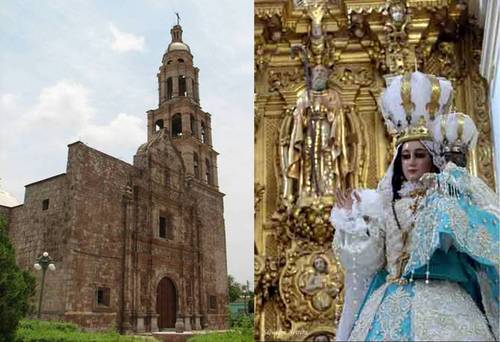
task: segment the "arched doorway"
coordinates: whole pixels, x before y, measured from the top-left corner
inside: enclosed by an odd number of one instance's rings
[[[175,328],[176,317],[177,307],[177,294],[176,289],[171,279],[167,277],[163,277],[159,283],[157,289],[157,294],[156,311],[159,315],[158,320],[158,327],[161,331],[161,329]]]

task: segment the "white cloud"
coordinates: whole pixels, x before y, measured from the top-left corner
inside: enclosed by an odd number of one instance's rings
[[[67,80],[61,80],[53,86],[42,89],[37,102],[32,110],[29,110],[25,122],[28,126],[45,127],[50,128],[50,130],[67,130],[68,133],[86,125],[95,114],[95,111],[89,103],[89,98],[90,92],[86,87],[79,83]]]
[[[90,90],[80,83],[67,80],[60,80],[56,84],[42,89],[37,100],[33,105],[24,107],[17,104],[15,94],[7,94],[0,96],[0,113],[8,112],[7,116],[1,115],[0,132],[0,176],[4,181],[5,188],[19,198],[23,197],[22,189],[24,185],[65,171],[68,144],[80,140],[96,149],[126,161],[130,162],[138,146],[146,140],[146,125],[140,118],[124,113],[113,116],[110,122],[98,123],[100,116],[92,103],[93,98]]]
[[[15,106],[15,101],[16,103],[17,97],[13,94],[4,94],[0,96],[0,108],[5,109],[9,109]]]
[[[135,149],[145,142],[146,138],[145,132],[146,127],[141,119],[124,113],[119,113],[112,121],[107,124],[102,126],[93,124],[89,124],[82,128],[79,133],[83,141],[91,146],[97,146],[104,151],[110,151],[115,156],[124,160],[123,151],[130,151],[131,149]]]
[[[144,51],[144,37],[140,36],[133,35],[133,34],[120,31],[114,24],[110,23],[109,28],[113,36],[113,39],[111,47],[114,50],[119,52],[138,51]]]

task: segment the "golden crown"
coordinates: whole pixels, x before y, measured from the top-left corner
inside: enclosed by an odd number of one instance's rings
[[[432,75],[426,74],[417,71],[399,76],[386,77],[386,81],[388,86],[381,97],[381,110],[388,128],[389,132],[396,132],[396,143],[399,144],[412,140],[433,140],[431,125],[437,115],[448,112],[452,99],[452,87],[450,82]]]
[[[427,127],[427,123],[424,117],[422,115],[415,126],[409,126],[400,132],[397,136],[396,145],[409,141],[416,140],[432,140],[432,135],[430,131]]]

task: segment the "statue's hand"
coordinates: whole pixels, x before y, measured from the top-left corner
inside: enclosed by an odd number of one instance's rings
[[[355,191],[351,189],[348,189],[344,191],[337,189],[336,192],[336,206],[343,209],[350,210],[352,209],[353,201],[353,195],[357,202],[361,201],[359,194]]]

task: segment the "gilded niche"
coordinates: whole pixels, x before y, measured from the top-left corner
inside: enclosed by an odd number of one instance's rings
[[[342,269],[331,249],[334,229],[329,222],[329,214],[335,202],[335,190],[357,187],[375,187],[392,157],[393,143],[387,135],[376,100],[384,86],[384,74],[399,74],[416,69],[452,80],[456,92],[452,106],[473,115],[481,132],[478,149],[472,155],[472,173],[480,176],[492,186],[493,174],[486,85],[478,72],[478,54],[482,37],[475,26],[470,23],[466,7],[447,0],[390,0],[386,1],[364,0],[255,0],[255,300],[255,339],[262,340],[333,341],[338,320],[342,309],[343,279]]]

